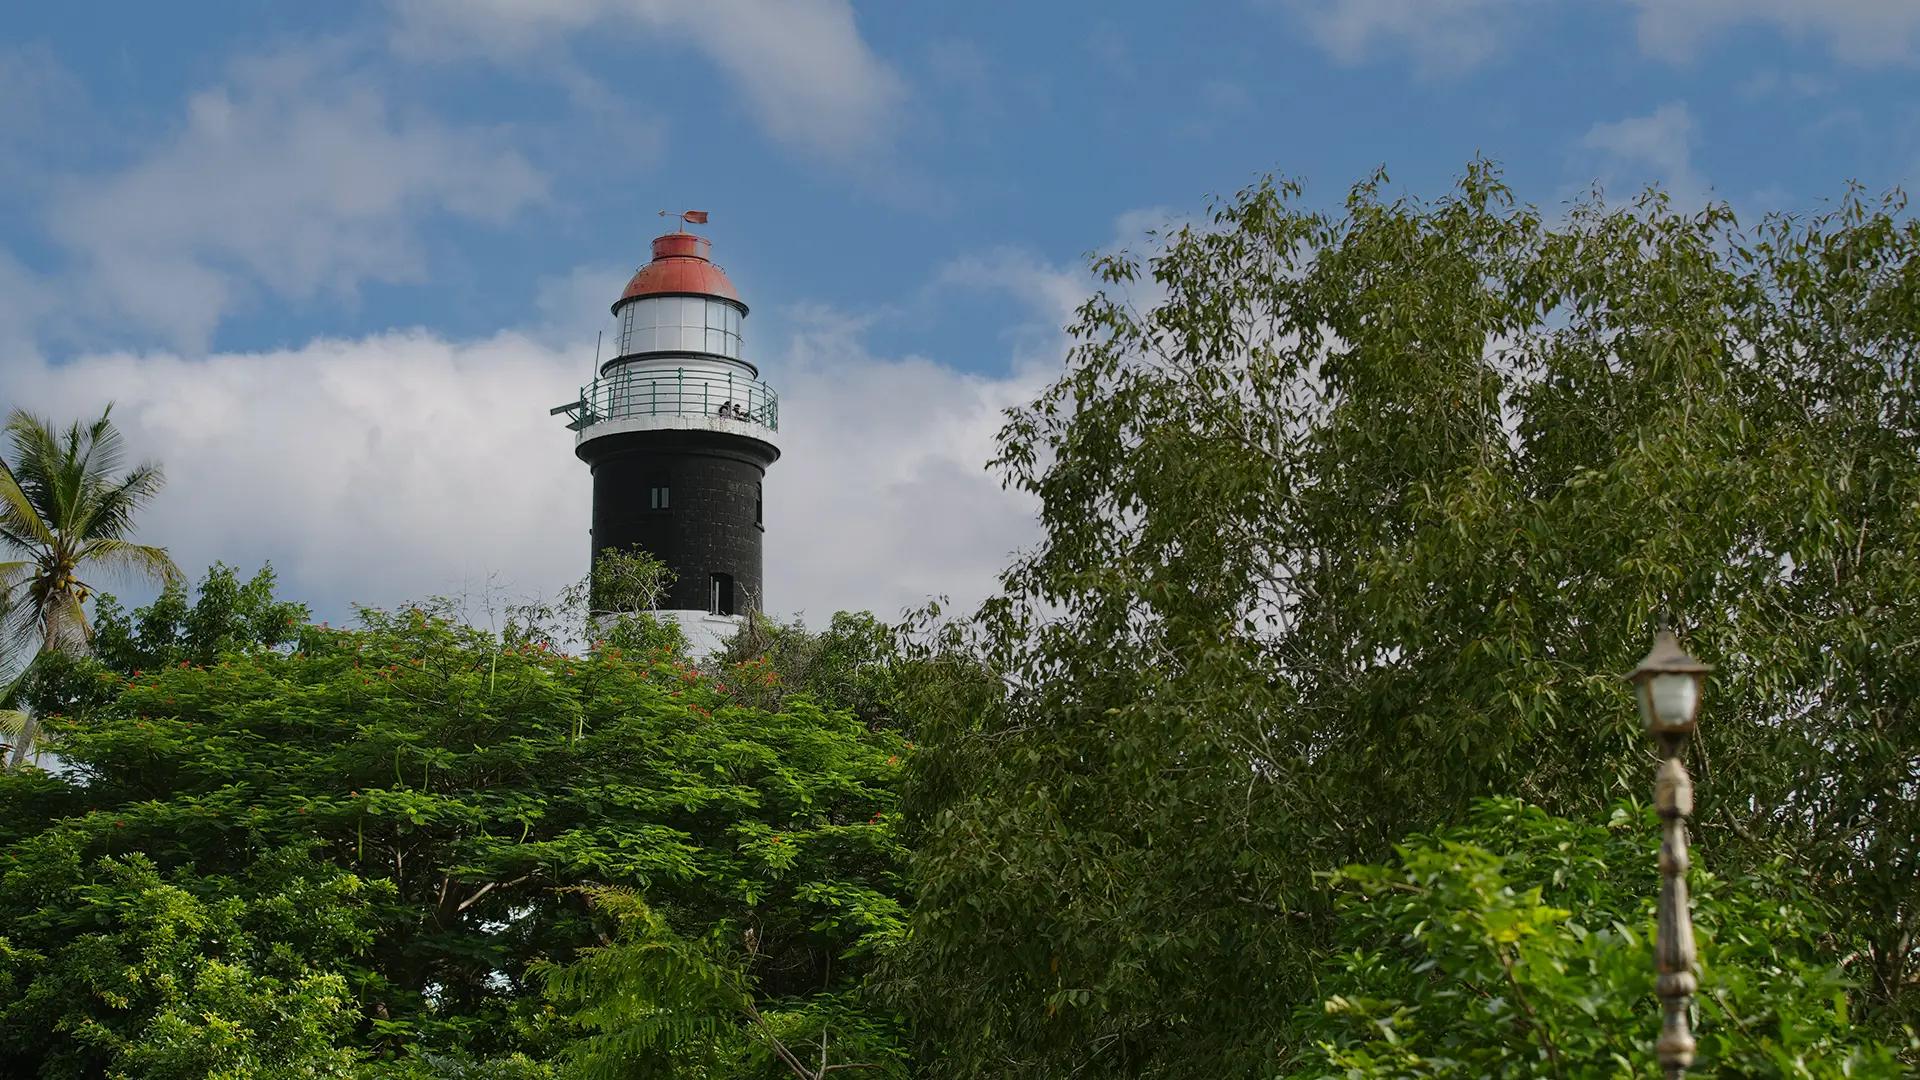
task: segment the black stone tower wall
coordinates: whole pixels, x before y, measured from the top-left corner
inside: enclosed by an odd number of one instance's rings
[[[593,439],[578,447],[577,454],[591,466],[594,483],[591,554],[610,549],[647,552],[667,565],[675,577],[661,606],[667,609],[708,610],[710,574],[726,574],[733,580],[733,613],[764,610],[762,559],[764,531],[760,501],[766,468],[779,456],[777,448],[760,440],[729,433],[701,430],[669,429],[621,433]],[[665,487],[668,496],[666,509],[652,507],[652,489]]]

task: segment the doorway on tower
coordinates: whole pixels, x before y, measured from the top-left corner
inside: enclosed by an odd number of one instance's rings
[[[735,594],[734,581],[732,575],[721,573],[710,573],[708,595],[709,599],[708,610],[711,615],[735,615]]]

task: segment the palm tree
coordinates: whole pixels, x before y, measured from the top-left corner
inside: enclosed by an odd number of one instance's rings
[[[0,464],[0,550],[13,561],[0,561],[0,627],[4,627],[7,650],[15,653],[82,652],[90,646],[92,631],[83,605],[95,590],[80,575],[97,570],[162,582],[177,580],[181,574],[164,549],[129,541],[135,517],[165,483],[158,464],[140,463],[120,474],[126,455],[122,437],[110,420],[111,405],[99,419],[84,427],[78,422],[58,433],[48,421],[16,408],[3,428],[12,452]],[[33,720],[26,716],[14,744],[10,766],[18,768],[33,740]]]

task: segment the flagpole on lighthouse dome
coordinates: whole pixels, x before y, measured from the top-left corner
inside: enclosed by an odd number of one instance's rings
[[[685,233],[687,224],[707,224],[709,217],[709,212],[701,210],[689,210],[677,212],[666,210],[660,210],[657,215],[665,217],[672,213],[678,220],[677,232]]]

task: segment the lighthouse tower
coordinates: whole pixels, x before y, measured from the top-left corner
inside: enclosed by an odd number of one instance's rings
[[[551,410],[567,416],[576,436],[576,454],[591,467],[593,478],[591,551],[642,551],[664,562],[674,577],[656,614],[678,622],[697,651],[712,651],[751,613],[762,608],[763,482],[767,468],[777,459],[777,397],[742,351],[742,324],[749,310],[728,278],[710,259],[710,241],[683,228],[652,241],[652,260],[634,275],[612,308],[615,321],[614,353],[575,401]],[[704,222],[706,214],[690,211],[683,220]]]

